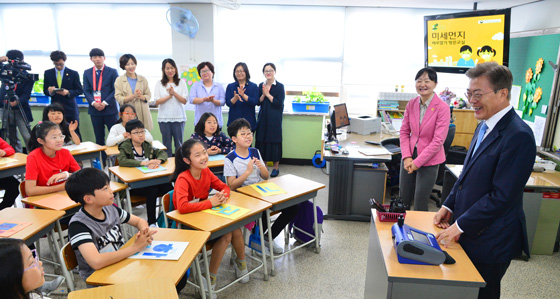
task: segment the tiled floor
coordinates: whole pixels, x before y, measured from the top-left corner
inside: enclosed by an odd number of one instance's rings
[[[252,275],[249,284],[237,284],[220,294],[217,298],[364,298],[366,263],[368,249],[369,223],[332,220],[326,220],[323,225],[321,253],[317,254],[309,249],[299,250],[276,261],[277,275],[265,282],[260,272]],[[513,261],[502,282],[502,298],[560,298],[560,253],[549,256],[535,256],[528,262],[517,260]],[[327,187],[319,192],[317,200],[320,207],[327,213],[328,176],[319,169],[309,166],[299,166],[281,165],[281,175],[289,173],[324,183]],[[234,269],[229,263],[230,254],[228,249],[218,273],[218,285],[223,285],[234,278]],[[180,298],[195,298],[194,287],[187,286],[180,294]],[[67,291],[64,284],[50,298],[64,298]],[[83,288],[84,284],[76,274],[77,288]],[[144,209],[135,209],[134,213],[145,216]],[[279,244],[283,244],[283,233],[275,240]],[[435,205],[430,202],[430,210],[437,211]],[[46,271],[52,273],[52,267],[45,265]],[[250,260],[249,267],[253,265]]]

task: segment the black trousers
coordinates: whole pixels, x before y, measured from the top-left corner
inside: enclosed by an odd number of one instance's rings
[[[0,204],[0,210],[10,207],[14,204],[15,200],[19,194],[19,183],[20,183],[15,177],[11,176],[10,177],[2,178],[0,180],[0,184],[1,188],[5,190],[5,193],[2,201]]]
[[[276,219],[271,228],[272,238],[275,239],[280,233],[289,223],[297,214],[299,210],[299,205],[295,205],[281,210],[280,216]],[[266,229],[266,215],[264,212],[262,218],[263,225]],[[266,230],[265,231],[266,234]]]
[[[501,284],[501,280],[505,274],[511,262],[511,261],[506,263],[486,264],[478,264],[474,263],[474,265],[477,269],[486,283],[486,287],[480,289],[478,297],[480,299],[500,299]]]
[[[132,195],[145,196],[146,198],[147,218],[148,224],[152,224],[156,223],[157,219],[156,212],[156,200],[158,196],[162,196],[169,192],[169,191],[173,190],[173,186],[169,183],[159,185],[141,188],[134,189],[130,190],[130,194]]]

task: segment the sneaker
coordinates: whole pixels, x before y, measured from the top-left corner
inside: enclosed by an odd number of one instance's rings
[[[205,276],[203,274],[202,276],[202,280],[204,288],[204,290],[206,293],[208,288],[207,285],[207,281]],[[215,293],[214,292],[216,284],[212,284],[211,286],[212,294],[212,299],[217,299],[217,294]]]
[[[278,245],[273,241],[273,253],[276,254],[282,254],[284,249]],[[266,249],[270,249],[270,246],[268,241],[265,241],[265,246],[268,248]]]
[[[277,177],[279,174],[279,170],[277,169],[273,169],[270,175],[272,177]]]
[[[64,280],[63,276],[58,276],[57,278],[51,281],[45,281],[45,282],[41,287],[37,289],[43,296],[47,296],[49,295],[57,289],[61,285]]]
[[[248,270],[246,266],[245,265],[245,269],[241,270],[238,265],[236,261],[235,263],[235,268],[236,278],[239,278],[248,273]],[[239,281],[241,283],[245,283],[249,282],[249,277],[248,275]]]
[[[150,224],[149,227],[152,228],[159,228],[157,224],[158,223],[152,223],[154,224]]]

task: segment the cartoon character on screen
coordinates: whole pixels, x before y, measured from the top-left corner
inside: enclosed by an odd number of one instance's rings
[[[496,55],[496,50],[491,47],[487,45],[485,45],[477,51],[477,55],[482,58],[482,61],[476,63],[483,63],[493,61],[493,59]]]
[[[461,57],[457,63],[458,68],[459,67],[473,67],[475,66],[475,62],[471,57],[473,52],[471,47],[469,45],[465,45],[461,47],[459,52]]]

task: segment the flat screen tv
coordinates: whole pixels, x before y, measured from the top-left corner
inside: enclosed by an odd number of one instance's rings
[[[425,65],[434,68],[437,72],[464,73],[477,64],[492,61],[502,65],[508,66],[509,51],[510,23],[511,10],[506,8],[501,10],[490,10],[427,16],[424,17],[425,33]]]

